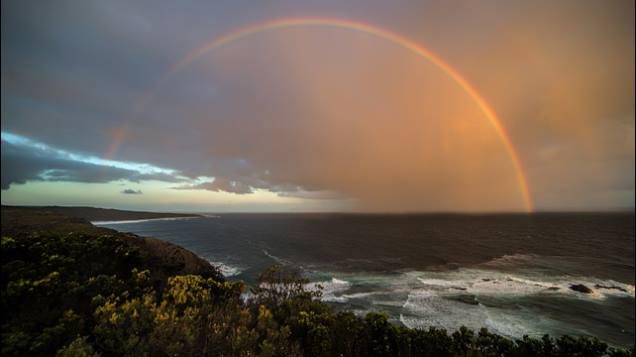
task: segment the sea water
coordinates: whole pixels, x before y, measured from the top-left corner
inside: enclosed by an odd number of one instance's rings
[[[226,277],[255,285],[258,274],[275,263],[297,268],[313,282],[308,288],[322,287],[322,300],[340,309],[346,309],[362,315],[370,311],[386,311],[393,321],[414,328],[442,327],[452,331],[463,325],[475,329],[486,327],[493,332],[512,337],[570,334],[595,336],[617,346],[634,345],[634,213],[554,213],[547,214],[457,215],[451,214],[403,215],[313,214],[221,214],[192,219],[150,220],[135,222],[105,222],[100,225],[118,230],[162,239],[189,249],[217,266]],[[570,288],[581,283],[590,289],[592,293],[583,293]]]

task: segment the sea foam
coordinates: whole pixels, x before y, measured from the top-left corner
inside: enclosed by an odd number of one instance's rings
[[[338,275],[330,281],[320,283],[325,287],[322,299],[327,302],[339,304],[349,304],[353,307],[368,306],[362,310],[358,309],[360,314],[387,308],[406,326],[414,328],[438,327],[453,331],[463,325],[476,330],[482,327],[506,336],[519,337],[524,335],[539,336],[550,331],[569,331],[577,327],[538,313],[530,307],[534,298],[548,298],[555,301],[581,300],[586,303],[601,304],[610,297],[634,299],[634,286],[612,280],[562,275],[550,276],[539,274],[510,273],[485,269],[461,268],[453,271],[408,271],[397,274],[351,273]],[[590,288],[592,292],[588,294],[570,289],[574,284],[582,284]]]
[[[245,270],[244,268],[228,264],[223,262],[213,261],[208,261],[211,265],[218,269],[224,277],[231,277],[239,275]]]

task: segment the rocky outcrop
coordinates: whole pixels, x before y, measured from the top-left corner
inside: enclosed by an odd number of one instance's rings
[[[616,290],[626,293],[628,292],[627,290],[621,287],[617,286],[609,286],[597,284],[595,284],[595,288],[601,289]]]
[[[460,302],[471,305],[479,305],[479,302],[476,297],[477,296],[465,294],[467,295],[460,295],[452,297],[451,299]]]
[[[570,286],[570,289],[575,291],[587,294],[589,294],[593,292],[593,290],[586,286],[582,284],[574,284]]]
[[[176,275],[185,275],[189,274],[200,275],[206,277],[214,277],[222,280],[222,274],[208,262],[190,251],[174,244],[154,238],[142,237],[130,234],[126,234],[125,239],[138,248],[143,261],[155,272],[165,277]]]

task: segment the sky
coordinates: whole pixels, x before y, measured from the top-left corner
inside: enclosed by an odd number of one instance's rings
[[[155,211],[264,212],[358,211],[365,212],[493,212],[634,210],[634,1],[312,1],[2,1],[1,109],[2,113],[2,205],[81,205]]]

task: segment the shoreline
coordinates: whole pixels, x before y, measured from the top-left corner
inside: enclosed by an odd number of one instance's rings
[[[203,215],[194,213],[153,212],[143,211],[122,210],[118,209],[90,207],[84,206],[20,206],[2,205],[2,211],[17,211],[42,215],[43,213],[54,214],[61,214],[76,219],[81,219],[92,224],[94,222],[105,222],[126,221],[171,218],[190,218],[203,217]]]
[[[154,221],[167,221],[184,220],[188,220],[200,218],[206,218],[203,216],[194,216],[180,217],[179,216],[175,217],[153,218],[143,219],[121,220],[103,221],[89,221],[90,224],[100,227],[101,226],[113,225],[124,224],[131,224],[147,222]]]

